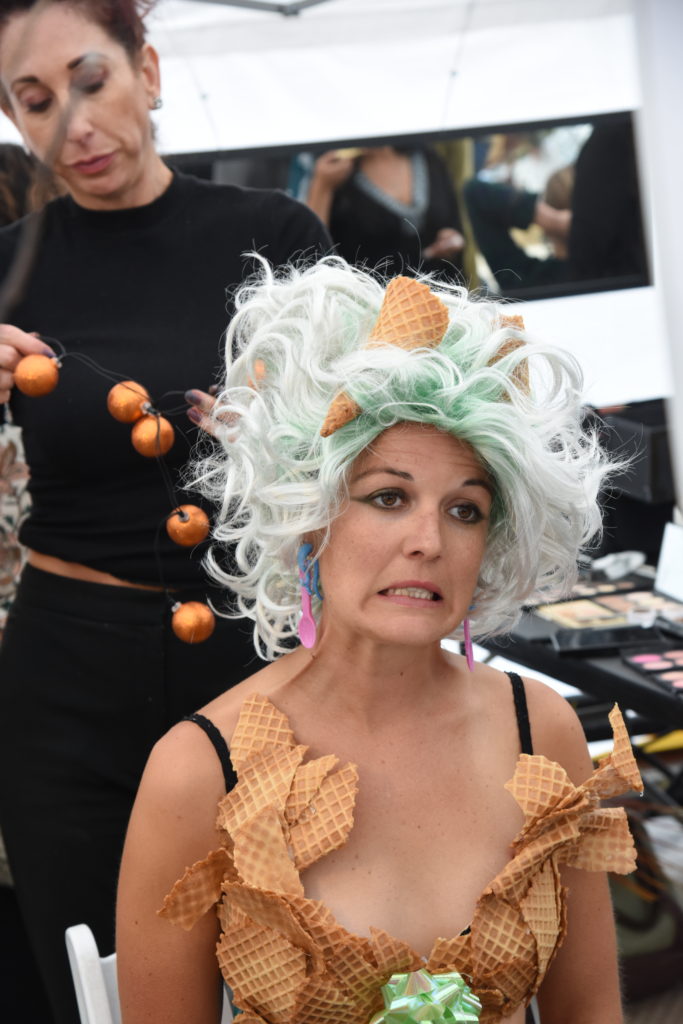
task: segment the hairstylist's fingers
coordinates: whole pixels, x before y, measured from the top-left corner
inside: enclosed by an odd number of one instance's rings
[[[0,369],[13,371],[22,357],[31,354],[40,354],[48,356],[55,356],[53,349],[44,342],[35,334],[26,332],[10,324],[0,324]]]
[[[344,156],[339,156],[337,150],[326,152],[317,159],[314,168],[314,176],[319,180],[324,182],[331,187],[335,188],[341,185],[351,176],[355,167],[354,160]]]
[[[216,401],[215,397],[204,391],[197,389],[191,389],[185,393],[185,398],[190,406],[187,411],[187,415],[191,422],[207,433],[215,437],[215,423],[210,414]]]
[[[202,413],[209,413],[215,403],[215,398],[209,393],[199,389],[192,389],[185,392],[184,398],[192,408],[199,409]]]

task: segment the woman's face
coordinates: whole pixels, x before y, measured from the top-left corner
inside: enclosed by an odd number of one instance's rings
[[[349,478],[350,501],[341,514],[332,524],[330,542],[320,556],[320,575],[324,593],[322,631],[342,629],[351,637],[365,634],[380,642],[415,645],[434,643],[453,631],[466,615],[474,592],[486,544],[493,493],[491,480],[470,447],[433,427],[407,423],[387,429],[354,463]]]
[[[44,163],[51,164],[78,203],[89,208],[121,208],[148,203],[156,195],[149,195],[151,181],[158,172],[158,158],[153,147],[149,110],[159,91],[158,61],[155,52],[146,45],[133,63],[123,47],[76,7],[66,3],[53,3],[11,16],[0,37],[0,73],[10,105],[6,111],[20,131],[28,148]]]

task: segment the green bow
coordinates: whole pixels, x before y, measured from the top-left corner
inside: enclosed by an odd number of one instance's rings
[[[368,1024],[419,1024],[426,1021],[442,1024],[461,1024],[478,1021],[482,1005],[457,971],[433,976],[425,968],[414,972],[394,974],[382,989],[386,1009],[374,1015]]]

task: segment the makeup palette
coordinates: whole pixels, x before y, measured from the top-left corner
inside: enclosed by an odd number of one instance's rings
[[[683,646],[669,649],[651,651],[642,649],[637,652],[622,652],[622,660],[629,666],[665,688],[670,692],[676,692],[683,698]]]

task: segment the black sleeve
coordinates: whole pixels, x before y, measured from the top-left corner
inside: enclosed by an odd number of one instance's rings
[[[270,242],[267,249],[264,253],[275,267],[291,262],[297,262],[303,260],[311,262],[332,251],[332,241],[326,228],[317,216],[306,205],[282,192],[271,192],[269,216],[270,222],[269,234]]]

